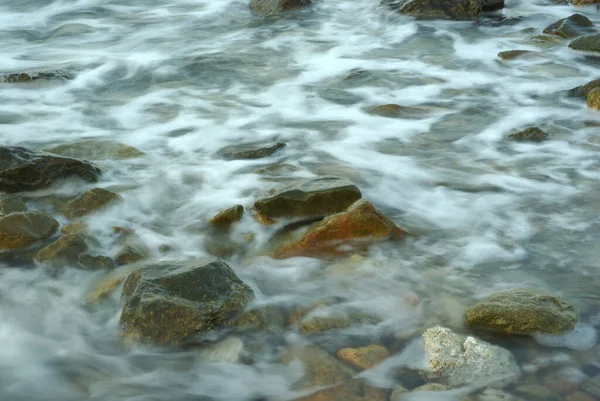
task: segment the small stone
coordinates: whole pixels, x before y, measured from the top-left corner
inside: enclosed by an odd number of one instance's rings
[[[593,34],[591,35],[581,36],[575,39],[569,43],[569,47],[575,50],[593,52],[600,52],[600,34]]]
[[[78,263],[80,267],[87,269],[97,270],[102,269],[115,269],[115,264],[111,258],[103,256],[94,256],[87,254],[80,254],[78,257]]]
[[[16,195],[5,195],[0,198],[0,211],[5,215],[18,212],[26,212],[27,208],[24,202],[20,196]]]
[[[548,134],[543,131],[537,127],[530,127],[523,130],[509,135],[508,138],[517,141],[540,142],[548,138]]]
[[[83,237],[77,234],[69,234],[61,237],[51,244],[41,249],[37,254],[35,258],[38,262],[48,264],[54,267],[63,267],[70,266],[74,267],[78,265],[78,259],[79,255],[87,251],[88,246]]]
[[[529,58],[534,57],[539,57],[543,54],[542,53],[534,51],[526,50],[511,50],[507,51],[503,51],[498,53],[498,57],[503,60],[513,60],[518,58],[529,57]]]
[[[252,11],[258,14],[266,16],[274,16],[286,11],[303,8],[311,4],[311,0],[250,0],[249,6]]]
[[[217,151],[217,155],[227,160],[256,159],[265,158],[271,156],[277,151],[285,147],[286,143],[278,142],[273,144],[262,144],[258,143],[234,145],[227,146]]]
[[[79,220],[61,227],[61,233],[66,235],[67,234],[71,234],[84,233],[87,231],[87,227],[85,223],[84,222]]]
[[[168,244],[161,244],[158,249],[160,253],[168,253],[173,251],[174,250],[173,246],[172,246]]]
[[[568,96],[573,97],[579,97],[584,98],[586,99],[590,91],[595,88],[600,87],[600,79],[596,79],[589,82],[584,85],[573,88],[568,91]]]
[[[46,150],[47,152],[73,158],[80,158],[92,160],[121,159],[136,158],[144,155],[144,153],[133,147],[114,141],[102,139],[90,139],[53,147]]]
[[[589,91],[586,101],[588,107],[592,108],[596,110],[600,110],[600,86]]]
[[[596,399],[600,399],[600,375],[597,375],[584,382],[582,387],[581,389],[586,393],[594,397],[596,397]]]
[[[235,205],[235,206],[221,211],[214,216],[214,217],[210,219],[209,223],[213,226],[220,229],[227,229],[234,223],[241,220],[243,215],[244,209],[242,205]]]
[[[545,28],[543,33],[551,34],[565,38],[574,38],[593,31],[593,22],[586,17],[580,14],[574,14],[566,18],[561,19]]]
[[[95,188],[81,194],[74,199],[63,206],[60,211],[64,216],[72,219],[82,217],[100,209],[115,201],[121,199],[120,195],[101,188]]]
[[[556,371],[550,372],[544,379],[544,385],[552,391],[563,396],[571,394],[578,390],[579,388],[588,378],[582,371],[574,367],[566,367]]]
[[[29,211],[27,212],[12,213],[6,216],[0,217],[0,249],[5,250],[15,250],[24,248],[42,240],[48,239],[57,231],[59,224],[53,217],[45,213],[37,211]]]
[[[373,344],[364,347],[356,348],[345,348],[338,350],[336,354],[338,358],[361,370],[368,369],[378,364],[389,357],[390,355],[387,349],[379,345]]]
[[[310,333],[320,333],[337,329],[343,329],[351,326],[352,322],[348,317],[342,314],[323,316],[315,315],[310,315],[301,320],[300,325],[300,331],[305,334]]]

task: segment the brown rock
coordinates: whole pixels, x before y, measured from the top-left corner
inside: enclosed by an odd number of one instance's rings
[[[593,89],[588,93],[586,101],[588,107],[598,110],[600,110],[600,87],[598,87]]]
[[[545,28],[543,33],[551,34],[565,38],[572,38],[583,35],[592,31],[593,31],[593,23],[586,17],[580,14],[574,14],[566,18],[561,19]]]
[[[576,6],[581,6],[600,3],[600,0],[569,0],[571,4],[575,5]]]
[[[70,234],[85,233],[85,232],[87,228],[84,222],[82,221],[75,221],[75,222],[65,225],[61,228],[61,233],[67,235],[65,234]]]
[[[87,251],[88,246],[83,237],[77,234],[70,234],[63,236],[51,244],[41,249],[37,254],[35,259],[39,262],[48,264],[57,267],[74,266],[78,266],[78,256]]]
[[[230,227],[234,223],[242,219],[244,209],[242,205],[236,205],[229,208],[221,211],[214,216],[214,217],[210,219],[209,223],[217,228],[226,229]]]
[[[231,145],[220,149],[217,153],[219,156],[227,160],[258,159],[268,157],[286,146],[286,143],[277,142],[279,143],[264,144],[256,143]]]
[[[587,98],[587,96],[591,90],[595,88],[600,87],[600,79],[595,79],[583,85],[573,88],[568,91],[568,96],[573,97],[578,97]]]
[[[413,15],[421,17],[446,19],[457,20],[470,20],[478,17],[483,13],[482,0],[392,0],[384,0],[382,3],[398,10],[401,13]]]
[[[101,188],[95,188],[81,194],[74,199],[63,206],[60,211],[64,216],[72,219],[82,217],[91,213],[121,198],[119,195]]]
[[[310,227],[306,233],[297,241],[289,245],[284,245],[275,252],[274,258],[284,258],[297,256],[324,257],[341,254],[348,251],[348,247],[359,248],[364,248],[377,241],[402,238],[406,233],[391,220],[382,214],[367,200],[359,200],[343,212],[332,215]]]
[[[425,108],[421,107],[403,106],[395,104],[385,104],[366,109],[366,112],[369,114],[375,115],[383,117],[394,118],[420,118],[431,113]]]
[[[115,264],[111,258],[103,256],[94,256],[87,254],[80,254],[78,257],[78,263],[80,267],[87,269],[97,270],[102,269],[115,269]]]
[[[313,315],[305,317],[300,323],[299,327],[302,333],[319,333],[331,330],[347,328],[347,327],[351,326],[352,322],[348,317],[342,314],[336,314],[338,315],[322,316],[317,316]]]
[[[498,57],[503,60],[513,60],[518,58],[529,57],[529,58],[534,57],[538,57],[542,55],[542,53],[534,51],[526,50],[510,50],[508,51],[503,51],[498,53]]]
[[[0,198],[0,210],[2,214],[6,215],[17,212],[26,212],[27,208],[21,197],[17,195],[5,195]]]
[[[277,15],[283,12],[291,10],[298,9],[305,7],[311,4],[311,0],[251,0],[249,6],[252,11],[258,14],[266,16],[270,16]]]
[[[12,213],[0,218],[0,249],[7,250],[14,250],[24,248],[37,242],[37,241],[46,239],[50,237],[57,231],[59,224],[53,217],[45,213],[37,211],[27,211],[29,212]]]
[[[139,157],[144,155],[144,153],[133,147],[109,140],[101,139],[89,139],[81,141],[56,146],[45,151],[63,156],[75,158],[81,158],[89,160],[123,159]]]
[[[338,350],[336,354],[338,358],[361,370],[368,369],[378,364],[389,357],[390,355],[387,349],[379,345],[373,344],[364,347],[356,348],[345,348]]]

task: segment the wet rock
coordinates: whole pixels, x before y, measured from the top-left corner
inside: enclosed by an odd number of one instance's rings
[[[589,82],[584,85],[579,86],[571,89],[568,92],[568,96],[573,97],[580,97],[586,99],[587,99],[587,96],[591,90],[595,88],[600,87],[600,79],[596,79],[594,80]]]
[[[300,168],[294,165],[283,163],[275,164],[256,169],[252,171],[253,173],[269,177],[279,177],[289,175],[301,170]]]
[[[104,269],[109,270],[115,269],[115,264],[111,258],[104,256],[94,256],[87,254],[80,254],[78,257],[78,265],[83,268],[93,270],[100,270]]]
[[[483,10],[481,0],[384,0],[382,4],[387,5],[401,13],[413,15],[421,17],[446,19],[457,20],[470,20],[481,16]]]
[[[87,227],[83,221],[75,221],[75,222],[65,225],[61,227],[61,233],[66,235],[67,234],[71,234],[84,233],[87,231]]]
[[[26,73],[16,73],[5,75],[3,79],[4,83],[19,83],[36,81],[43,80],[68,80],[73,79],[73,75],[67,72],[61,71],[44,71],[46,72]]]
[[[185,262],[177,261],[150,264],[132,272],[125,282],[122,293],[123,309],[120,320],[120,331],[123,339],[156,344],[171,344],[180,342],[189,336],[228,326],[236,325],[235,319],[240,318],[246,307],[254,297],[253,291],[239,279],[226,263],[217,258],[202,258]]]
[[[596,4],[600,2],[600,0],[569,0],[570,3],[577,6],[581,6],[593,4]]]
[[[0,190],[10,193],[40,189],[51,185],[58,180],[70,178],[79,178],[91,182],[97,181],[100,174],[100,169],[91,163],[76,159],[57,156],[43,152],[34,151],[23,147],[0,147]]]
[[[63,156],[74,158],[79,158],[93,160],[120,159],[137,158],[146,154],[133,147],[114,141],[102,139],[90,139],[79,141],[68,144],[60,145],[45,150],[48,152]]]
[[[84,192],[71,201],[67,203],[60,209],[60,213],[71,219],[82,217],[106,206],[111,203],[121,199],[120,195],[101,188],[96,188]]]
[[[125,281],[131,272],[136,269],[132,267],[121,267],[121,268],[114,270],[107,276],[92,285],[91,289],[86,293],[85,300],[88,305],[92,305],[96,304],[110,295]]]
[[[378,364],[389,357],[390,355],[387,349],[379,345],[373,344],[364,347],[356,348],[345,348],[338,350],[336,354],[338,358],[348,363],[354,367],[361,370],[368,369]]]
[[[583,392],[578,391],[566,397],[565,401],[595,401],[599,399],[597,397],[595,398]]]
[[[226,229],[230,227],[234,223],[241,220],[243,215],[244,209],[242,205],[237,205],[221,211],[209,220],[209,223],[213,226],[220,229]]]
[[[115,257],[115,260],[118,265],[125,265],[134,263],[143,260],[147,258],[149,253],[147,248],[141,244],[137,243],[131,243],[126,245],[119,251]]]
[[[581,389],[586,393],[596,398],[596,399],[600,399],[600,375],[597,375],[584,382]]]
[[[345,210],[362,196],[360,190],[347,179],[333,176],[325,176],[308,179],[302,179],[283,187],[274,189],[261,196],[254,204],[255,210],[271,218],[312,218],[325,216]]]
[[[501,9],[504,8],[505,2],[504,0],[481,0],[482,8],[484,12],[496,11]]]
[[[266,158],[272,155],[280,149],[284,148],[287,144],[280,142],[270,144],[253,143],[247,144],[239,144],[227,146],[217,151],[217,155],[227,160],[254,159]]]
[[[421,118],[431,114],[430,111],[425,108],[421,107],[403,106],[395,104],[385,104],[383,105],[375,106],[364,110],[369,114],[391,118],[402,118],[406,119],[415,118]]]
[[[586,103],[588,107],[598,110],[600,110],[600,87],[590,90],[589,92],[586,99]]]
[[[18,212],[26,212],[27,208],[24,202],[20,196],[16,195],[5,195],[0,198],[0,211],[5,215]]]
[[[503,60],[515,60],[513,59],[528,57],[528,58],[535,57],[539,57],[543,54],[542,53],[534,51],[526,50],[511,50],[507,51],[503,51],[498,53],[498,57]]]
[[[403,400],[405,394],[409,392],[410,391],[406,388],[402,386],[397,386],[391,392],[389,401],[402,401],[402,398]]]
[[[593,34],[579,37],[575,39],[569,43],[569,47],[575,50],[591,52],[600,52],[600,34]]]
[[[561,19],[545,28],[542,33],[557,35],[564,38],[573,38],[587,34],[593,31],[593,22],[586,17],[580,14],[574,14],[566,18]]]
[[[203,360],[210,362],[219,362],[238,363],[241,361],[244,344],[243,340],[239,337],[235,336],[230,336],[214,344],[209,345],[200,351]]]
[[[471,326],[492,331],[519,334],[529,334],[537,332],[548,333],[558,333],[573,329],[578,319],[578,311],[576,307],[546,291],[530,288],[520,288],[491,294],[487,299],[468,309],[466,313],[466,323]]]
[[[325,257],[342,254],[347,252],[367,249],[369,245],[379,241],[400,239],[407,233],[396,225],[393,221],[382,214],[369,202],[363,199],[356,202],[345,211],[330,216],[311,226],[301,238],[291,244],[280,247],[274,254],[274,258],[285,258],[297,256],[320,257]]]
[[[50,237],[57,231],[59,224],[53,217],[45,213],[37,211],[30,211],[26,212],[12,213],[6,216],[0,217],[0,249],[5,250],[15,250],[27,247],[41,240],[44,240]]]
[[[203,245],[207,253],[222,258],[229,258],[239,253],[243,252],[246,248],[246,244],[241,241],[234,239],[228,232],[216,231],[209,231],[203,240]]]
[[[439,327],[427,329],[423,335],[423,346],[429,371],[422,371],[423,378],[429,381],[438,381],[453,387],[458,387],[495,376],[502,377],[502,381],[516,379],[520,374],[520,370],[511,353],[507,350],[482,341],[472,337],[464,337],[453,333],[450,329]]]
[[[536,142],[540,142],[544,140],[548,139],[548,134],[543,131],[538,127],[529,127],[523,130],[509,135],[508,138],[512,140],[519,141]]]
[[[515,388],[515,392],[526,397],[529,400],[536,400],[559,401],[559,397],[558,397],[550,390],[546,387],[538,384],[525,384],[527,385],[522,385]]]
[[[311,4],[311,0],[250,0],[249,6],[252,11],[258,14],[266,16],[270,16],[277,15],[283,12],[291,10],[298,9],[305,7]]]
[[[351,326],[352,322],[350,318],[344,314],[338,313],[339,314],[325,315],[311,315],[307,316],[300,321],[300,331],[305,334],[316,333],[320,333],[337,329],[343,329]]]
[[[35,258],[38,262],[50,265],[54,267],[64,267],[69,266],[73,267],[78,266],[78,259],[79,255],[87,251],[88,245],[82,236],[77,234],[69,234],[61,237],[51,244],[41,249],[37,254]]]
[[[579,389],[582,384],[589,378],[584,372],[574,367],[569,366],[556,371],[549,372],[544,378],[544,385],[552,391],[562,396],[565,396],[573,393]]]

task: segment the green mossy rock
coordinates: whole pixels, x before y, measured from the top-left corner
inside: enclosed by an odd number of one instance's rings
[[[592,89],[600,87],[600,79],[596,79],[589,82],[584,85],[578,86],[569,90],[568,92],[568,96],[573,97],[578,97],[586,99],[589,93]]]
[[[48,152],[63,156],[75,158],[80,158],[92,160],[121,159],[136,158],[144,155],[144,153],[133,147],[114,141],[102,139],[89,139],[68,144],[60,145],[45,150]]]
[[[58,230],[59,224],[53,217],[45,213],[37,211],[30,211],[26,212],[12,213],[0,218],[0,249],[5,250],[15,250],[27,247],[41,240],[48,239]]]
[[[73,79],[73,75],[67,72],[61,71],[44,71],[46,72],[26,73],[23,72],[19,73],[14,73],[3,76],[3,82],[8,83],[21,83],[37,81],[44,80],[69,80]]]
[[[598,88],[591,89],[588,94],[586,99],[586,103],[588,107],[598,110],[600,110],[600,87],[596,87]]]
[[[86,191],[67,203],[60,209],[60,213],[71,219],[82,217],[106,206],[111,203],[121,199],[120,195],[101,188],[96,188]]]

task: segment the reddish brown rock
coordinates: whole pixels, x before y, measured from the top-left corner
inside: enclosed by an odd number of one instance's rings
[[[297,256],[324,257],[342,254],[349,251],[348,247],[362,249],[377,241],[402,238],[406,233],[391,220],[382,214],[369,202],[363,199],[356,202],[343,212],[332,215],[313,225],[308,230],[300,239],[293,243],[280,248],[274,253],[274,258],[285,258]]]
[[[237,205],[221,211],[209,220],[209,223],[216,228],[222,229],[226,229],[230,227],[234,223],[242,219],[244,209],[242,205]]]
[[[374,344],[363,347],[357,348],[345,348],[338,350],[336,354],[338,358],[361,370],[368,369],[378,364],[390,356],[388,350],[382,346]]]

